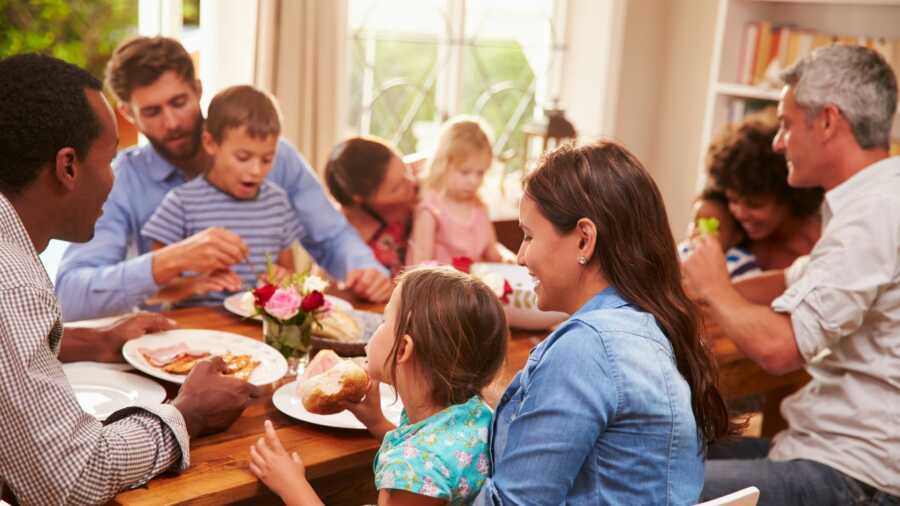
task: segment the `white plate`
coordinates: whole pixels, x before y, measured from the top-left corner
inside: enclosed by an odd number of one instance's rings
[[[65,364],[65,367],[98,369],[122,372],[133,370],[134,368],[130,363],[110,363],[104,362],[82,361],[78,362],[70,362]]]
[[[534,280],[528,273],[527,268],[518,265],[501,263],[476,263],[471,266],[471,271],[474,276],[482,277],[489,273],[497,273],[510,283],[513,291],[504,307],[509,325],[513,327],[531,330],[542,330],[551,328],[568,317],[567,313],[552,311],[541,311],[537,306],[537,299]]]
[[[310,423],[329,427],[366,430],[366,427],[350,411],[344,411],[331,415],[320,415],[311,413],[306,410],[297,394],[298,382],[294,381],[279,388],[274,394],[272,399],[276,408],[283,413],[294,418]],[[383,413],[388,420],[395,425],[399,425],[400,418],[403,407],[399,397],[395,396],[394,389],[389,385],[381,383],[380,387]]]
[[[226,310],[244,318],[250,318],[261,322],[261,316],[253,316],[253,308],[247,306],[242,303],[242,299],[247,292],[240,292],[227,297],[224,301],[224,306]],[[338,297],[330,295],[325,295],[325,297],[335,308],[349,313],[353,310],[353,306],[350,302]]]
[[[222,331],[199,329],[175,329],[154,334],[149,334],[126,342],[122,350],[124,358],[137,369],[149,375],[175,383],[183,383],[187,375],[171,374],[149,364],[138,349],[143,348],[153,349],[185,342],[191,350],[206,351],[212,354],[223,355],[228,352],[235,354],[249,354],[260,363],[250,376],[249,382],[258,385],[264,385],[279,380],[287,371],[287,363],[284,357],[273,348],[260,341],[240,335]]]
[[[84,411],[102,421],[116,411],[130,406],[141,405],[153,405],[162,403],[165,399],[166,393],[163,387],[153,381],[138,375],[103,369],[98,369],[82,366],[73,366],[66,364],[63,369],[80,405]]]

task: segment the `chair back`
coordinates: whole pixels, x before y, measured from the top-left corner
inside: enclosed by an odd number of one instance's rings
[[[759,498],[759,490],[755,487],[748,487],[731,494],[698,504],[697,506],[756,506]]]

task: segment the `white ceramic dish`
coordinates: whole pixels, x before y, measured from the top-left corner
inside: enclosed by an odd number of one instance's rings
[[[250,293],[245,291],[231,295],[224,300],[224,306],[226,310],[232,313],[245,318],[250,318],[259,321],[263,319],[258,316],[253,316],[254,312],[253,307],[245,302],[245,294]],[[330,295],[325,295],[325,298],[337,309],[347,312],[353,311],[353,306],[350,302],[338,297]]]
[[[537,308],[537,298],[534,290],[535,284],[525,267],[513,264],[499,263],[476,263],[471,266],[471,272],[474,276],[482,278],[489,273],[494,273],[498,274],[509,282],[513,290],[508,303],[504,305],[509,326],[529,330],[542,330],[551,328],[568,317],[567,313],[546,311],[542,311]]]
[[[318,425],[337,428],[352,429],[365,429],[364,425],[349,411],[345,411],[332,415],[320,415],[311,413],[306,410],[297,394],[298,382],[294,381],[279,388],[274,394],[272,399],[276,408],[283,413],[299,420]],[[382,409],[385,416],[393,425],[398,425],[403,407],[401,401],[396,397],[392,386],[381,384],[381,395]]]
[[[264,385],[279,380],[287,371],[287,363],[284,357],[273,348],[260,341],[240,335],[222,331],[198,329],[174,329],[159,333],[146,335],[127,342],[123,347],[123,355],[127,361],[140,371],[160,379],[176,383],[183,383],[187,375],[171,374],[149,364],[138,350],[142,348],[154,349],[177,344],[183,342],[193,350],[206,351],[212,354],[223,355],[228,352],[235,354],[248,354],[261,363],[250,375],[249,382],[258,385]]]
[[[80,405],[84,411],[102,421],[116,411],[130,406],[141,405],[154,405],[162,403],[165,399],[166,393],[162,386],[149,379],[138,375],[105,369],[100,369],[83,366],[73,366],[66,364],[63,369]]]

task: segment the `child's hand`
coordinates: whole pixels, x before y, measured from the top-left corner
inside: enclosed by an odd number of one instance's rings
[[[298,490],[302,488],[306,481],[305,474],[305,467],[299,455],[295,452],[289,455],[279,439],[271,422],[267,419],[264,424],[265,435],[256,442],[250,449],[250,471],[273,491],[286,501]]]
[[[356,418],[362,422],[373,435],[382,439],[385,433],[395,428],[385,417],[382,411],[381,404],[380,385],[379,381],[369,380],[368,389],[364,398],[359,403],[345,402],[341,405],[352,413]]]
[[[293,274],[290,270],[274,263],[271,267],[271,276],[267,273],[263,273],[258,276],[258,280],[263,283],[266,283],[278,286]]]

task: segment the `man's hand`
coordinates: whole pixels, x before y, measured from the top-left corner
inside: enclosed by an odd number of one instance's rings
[[[153,253],[152,266],[153,276],[158,285],[164,285],[186,272],[206,274],[218,271],[228,270],[230,266],[244,261],[249,253],[248,245],[236,234],[220,227],[212,227],[179,242],[165,246]]]
[[[176,322],[156,313],[144,312],[131,314],[120,319],[113,324],[101,330],[103,337],[103,346],[105,350],[98,356],[106,359],[97,361],[115,361],[122,362],[121,350],[125,342],[145,335],[172,329],[177,326]],[[99,346],[98,352],[102,351]]]
[[[717,239],[711,236],[702,236],[692,241],[692,249],[690,253],[682,262],[683,283],[686,291],[690,297],[699,302],[708,303],[714,293],[731,285],[731,282],[722,248]]]
[[[92,361],[103,362],[123,362],[122,347],[128,340],[134,339],[143,335],[171,329],[177,326],[175,322],[158,314],[145,312],[141,312],[128,315],[119,319],[114,324],[101,328],[79,327],[66,327],[59,355],[60,362]]]
[[[227,367],[221,357],[215,356],[200,362],[190,372],[172,404],[183,414],[189,434],[192,438],[221,431],[229,427],[252,401],[262,393],[260,388],[242,380],[226,375]]]
[[[243,283],[240,277],[230,270],[225,270],[203,275],[179,277],[162,287],[157,294],[147,300],[147,304],[176,303],[197,296],[201,296],[213,291],[241,291]]]
[[[389,299],[392,289],[392,285],[391,280],[380,271],[372,268],[353,270],[348,272],[344,283],[345,287],[356,295],[371,302],[384,302]]]

